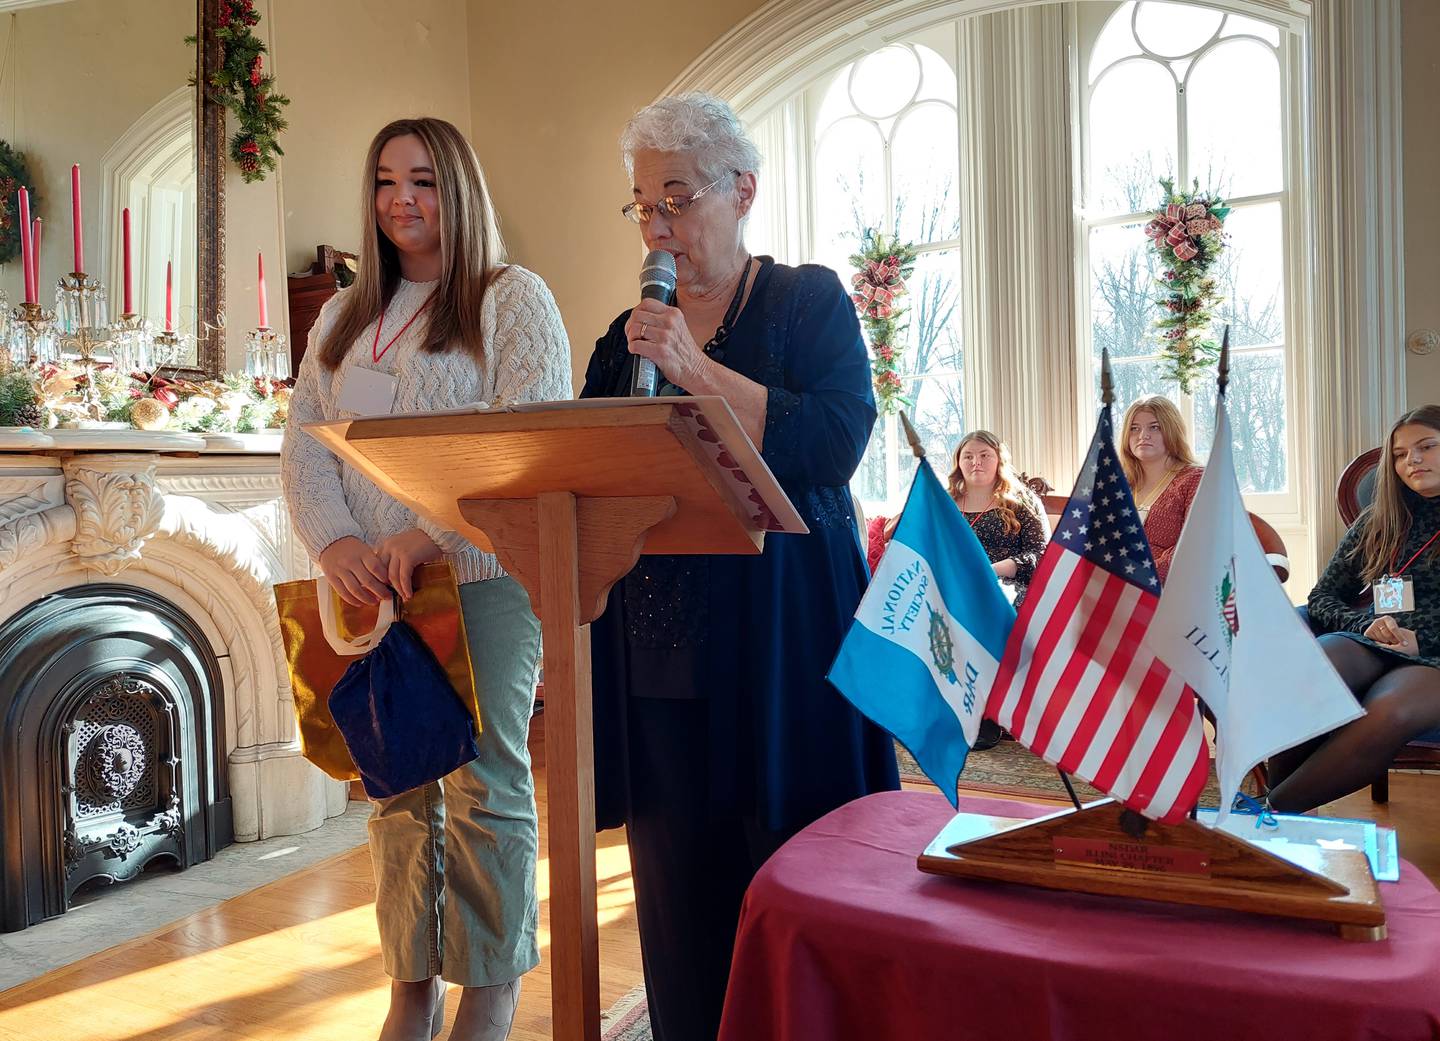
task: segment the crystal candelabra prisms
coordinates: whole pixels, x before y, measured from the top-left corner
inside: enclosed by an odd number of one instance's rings
[[[83,400],[91,420],[103,420],[103,410],[96,384],[95,371],[99,363],[113,357],[112,348],[115,333],[109,323],[106,290],[99,280],[82,272],[73,272],[62,277],[57,284],[55,320],[57,344],[61,355],[72,354],[87,376]]]
[[[54,313],[46,310],[37,303],[21,303],[8,312],[5,339],[11,361],[18,366],[59,362]]]
[[[172,329],[152,334],[150,341],[151,367],[157,371],[166,367],[176,365],[191,358],[194,350],[195,336]]]
[[[138,314],[128,313],[118,316],[112,325],[112,354],[115,366],[120,372],[149,372],[155,364],[153,346],[153,332],[149,320]]]
[[[265,327],[250,330],[247,335],[245,345],[245,374],[253,378],[271,380],[286,380],[291,376],[289,355],[286,345],[286,338],[283,334]]]

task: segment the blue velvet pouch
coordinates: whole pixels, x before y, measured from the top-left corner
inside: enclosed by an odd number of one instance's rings
[[[397,617],[376,646],[364,657],[351,663],[328,697],[329,709],[355,764],[366,794],[375,799],[392,797],[439,779],[479,756],[473,717],[452,685],[443,667],[412,627]]]

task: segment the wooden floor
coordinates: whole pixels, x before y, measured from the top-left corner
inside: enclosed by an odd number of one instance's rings
[[[374,1037],[387,1005],[388,983],[381,970],[375,930],[370,862],[362,847],[0,995],[0,1041],[196,1041],[221,1038],[266,1041],[366,1041]],[[601,835],[598,867],[603,1008],[642,981],[627,850],[619,832]],[[1373,807],[1364,792],[1325,809],[1335,815],[1370,816],[1400,829],[1400,852],[1440,883],[1440,776],[1392,775],[1390,808]],[[551,1037],[549,1011],[547,863],[540,866],[542,966],[526,977],[513,1041],[540,1041]],[[545,790],[542,748],[537,729],[531,750],[535,753],[543,851]]]

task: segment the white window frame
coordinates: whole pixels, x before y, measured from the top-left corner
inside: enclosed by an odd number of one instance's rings
[[[1305,136],[1296,114],[1304,110],[1303,76],[1297,74],[1297,63],[1304,59],[1293,23],[1245,11],[1246,15],[1275,26],[1281,33],[1280,45],[1274,48],[1279,66],[1282,121],[1282,185],[1279,191],[1226,200],[1234,208],[1266,203],[1279,203],[1283,236],[1282,251],[1285,328],[1286,490],[1272,493],[1246,493],[1246,509],[1266,517],[1285,536],[1306,536],[1304,482],[1305,466],[1299,433],[1306,421],[1302,375],[1308,355],[1305,338],[1311,286],[1301,259],[1306,255],[1297,233],[1307,209],[1304,176]],[[1078,176],[1076,184],[1076,273],[1077,343],[1081,351],[1080,366],[1084,377],[1078,384],[1081,417],[1093,416],[1096,405],[1092,389],[1097,381],[1092,332],[1090,230],[1146,221],[1146,212],[1090,218],[1086,207],[1091,179],[1089,147],[1090,108],[1094,89],[1089,76],[1089,56],[1096,40],[1080,40],[1078,22],[1075,26],[1075,125],[1074,146]],[[1177,185],[1188,185],[1187,94],[1176,91],[1177,158]],[[1189,432],[1194,432],[1194,395],[1180,394],[1180,408]],[[1232,348],[1235,355],[1274,349],[1275,343]],[[1189,0],[1221,11],[1234,12],[1234,6],[1209,0]],[[1109,64],[1096,78],[1095,84],[1121,63],[1138,59],[1128,55]],[[1103,26],[1107,26],[1125,0],[1115,0]],[[1254,36],[1244,35],[1224,38],[1258,40],[1267,47],[1275,46]],[[1187,82],[1199,60],[1192,60],[1181,83]]]

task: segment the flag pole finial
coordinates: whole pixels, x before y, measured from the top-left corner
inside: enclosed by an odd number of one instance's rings
[[[911,423],[905,411],[900,409],[899,415],[904,431],[907,440],[916,458],[921,459],[925,458],[926,451],[920,438]]]
[[[1217,383],[1219,395],[1224,395],[1228,386],[1230,370],[1230,327],[1227,323],[1224,329],[1217,371]]]
[[[1114,387],[1108,348],[1103,348],[1102,353],[1101,380],[1101,389],[1102,405],[1111,406],[1114,402]]]

